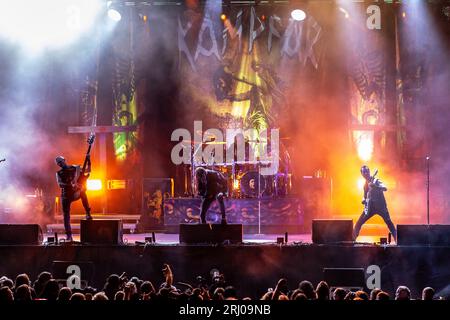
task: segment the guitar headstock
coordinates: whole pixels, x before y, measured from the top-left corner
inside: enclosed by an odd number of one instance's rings
[[[90,134],[89,138],[87,139],[87,143],[90,145],[92,145],[95,139],[95,134]]]

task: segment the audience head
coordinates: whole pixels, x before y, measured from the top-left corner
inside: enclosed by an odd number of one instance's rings
[[[325,281],[321,281],[317,286],[316,291],[318,300],[329,300],[330,292],[329,286],[328,285]]]
[[[389,294],[383,291],[382,291],[378,293],[376,297],[376,300],[385,301],[390,300],[390,298]]]
[[[104,301],[109,300],[105,293],[103,292],[99,292],[97,293],[93,296],[93,300],[96,301]]]
[[[429,301],[434,299],[435,291],[434,289],[430,287],[427,287],[423,289],[422,294],[422,300]]]
[[[372,289],[370,293],[370,300],[376,300],[378,293],[380,293],[382,290],[378,288],[374,288],[376,289]]]
[[[42,293],[41,297],[45,299],[50,300],[52,301],[57,300],[59,292],[59,285],[57,281],[53,279],[50,279],[45,285],[43,290]]]
[[[10,279],[4,276],[5,277],[0,278],[0,288],[3,287],[9,287],[7,288],[13,289],[14,288],[14,284],[13,280]]]
[[[363,291],[360,290],[355,293],[355,298],[359,298],[363,300],[369,300],[369,297],[367,293]]]
[[[405,286],[399,286],[396,291],[395,298],[395,300],[410,300],[411,298],[411,294],[409,288]]]
[[[123,291],[117,291],[114,297],[114,300],[117,301],[121,301],[125,300],[125,292]]]
[[[71,289],[67,287],[64,287],[59,290],[59,294],[57,300],[60,301],[69,301],[72,295],[72,291]]]
[[[16,288],[14,300],[17,301],[31,301],[32,299],[31,290],[28,284],[23,284]]]
[[[23,273],[18,275],[15,280],[15,285],[13,286],[17,289],[20,286],[24,284],[27,284],[25,285],[30,286],[30,280],[27,274]]]
[[[310,300],[314,300],[317,298],[316,293],[313,286],[311,282],[305,280],[299,283],[299,289],[305,294],[309,301]]]
[[[223,296],[225,300],[236,300],[237,298],[237,294],[236,289],[232,286],[227,286],[224,291]]]
[[[75,293],[73,293],[70,299],[72,301],[84,301],[86,300],[85,295],[79,292]]]
[[[13,293],[9,287],[5,286],[1,287],[0,288],[0,302],[3,302],[14,301],[14,298]]]
[[[37,280],[34,282],[33,287],[37,296],[40,297],[42,293],[46,283],[51,279],[52,279],[52,275],[50,272],[44,271],[39,274]]]
[[[347,291],[345,289],[341,288],[336,288],[333,293],[333,300],[339,301],[343,301],[345,298],[347,294]]]

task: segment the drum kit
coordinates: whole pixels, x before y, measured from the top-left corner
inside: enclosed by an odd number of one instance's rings
[[[289,155],[280,158],[280,167],[284,170],[271,175],[265,175],[261,174],[261,168],[272,164],[272,161],[253,160],[243,161],[236,161],[217,163],[215,162],[211,164],[192,161],[193,165],[188,165],[190,170],[185,169],[185,194],[195,194],[196,187],[194,183],[194,172],[197,167],[202,167],[221,172],[224,176],[228,178],[228,184],[229,196],[235,198],[249,198],[272,197],[282,197],[290,194],[292,185],[291,174],[289,170]],[[225,142],[218,142],[212,141],[204,144],[225,144]],[[190,172],[191,192],[189,192],[188,175]]]

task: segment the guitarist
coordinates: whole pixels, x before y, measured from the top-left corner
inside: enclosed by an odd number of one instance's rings
[[[222,217],[221,224],[227,224],[225,211],[224,198],[227,192],[227,181],[221,172],[205,169],[201,167],[196,169],[195,173],[196,181],[197,179],[198,193],[202,197],[201,210],[201,223],[206,223],[206,214],[210,206],[214,200],[218,201]]]
[[[88,200],[85,186],[79,183],[81,181],[85,181],[91,170],[91,163],[90,158],[89,149],[85,159],[85,161],[82,170],[79,165],[68,165],[64,157],[60,156],[56,157],[55,162],[61,169],[56,174],[57,183],[61,189],[61,200],[64,217],[64,225],[66,233],[66,237],[67,241],[72,241],[72,233],[70,223],[70,207],[72,202],[81,199],[84,208],[86,212],[86,219],[91,221],[91,211]]]
[[[395,241],[396,239],[396,230],[392,221],[391,221],[384,194],[387,189],[379,179],[375,178],[378,171],[377,170],[373,176],[370,175],[370,170],[368,166],[365,165],[361,167],[361,175],[365,178],[364,193],[364,198],[362,202],[364,205],[364,210],[355,225],[353,233],[353,240],[356,240],[359,234],[361,228],[364,223],[377,213],[382,217]]]

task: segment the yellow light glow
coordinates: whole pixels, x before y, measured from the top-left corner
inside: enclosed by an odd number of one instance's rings
[[[87,190],[93,191],[97,191],[102,189],[102,181],[99,179],[88,179],[87,182]]]
[[[357,182],[357,186],[359,190],[363,190],[364,185],[365,183],[365,179],[363,177],[359,177],[361,178],[358,178]]]
[[[239,189],[240,183],[238,182],[240,181],[236,179],[236,180],[233,181],[233,187],[235,190]]]
[[[358,156],[362,161],[367,162],[371,160],[373,155],[374,145],[374,136],[373,131],[354,131],[354,139],[356,146]]]
[[[226,20],[227,16],[225,14],[221,14],[221,20],[224,21]]]

